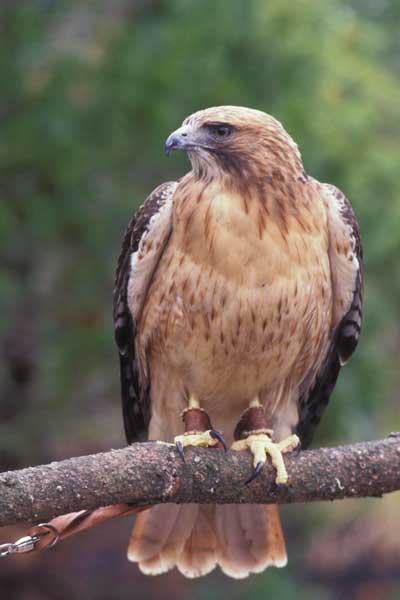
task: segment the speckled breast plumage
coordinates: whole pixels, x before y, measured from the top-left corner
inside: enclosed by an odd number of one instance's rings
[[[188,198],[178,186],[174,199],[174,220],[173,231],[150,288],[140,328],[140,347],[151,348],[152,355],[180,378],[185,392],[197,395],[205,408],[229,397],[228,407],[242,410],[256,394],[274,405],[284,385],[291,394],[309,371],[320,367],[331,324],[331,285],[325,228],[321,226],[326,218],[322,203],[308,212],[302,205],[302,213],[310,216],[306,224],[298,219],[295,208],[282,215],[272,198],[265,208],[258,197],[249,197],[245,203],[242,197],[224,192],[217,187],[199,188],[197,197]],[[286,221],[284,228],[278,219]],[[307,206],[307,198],[301,200]]]

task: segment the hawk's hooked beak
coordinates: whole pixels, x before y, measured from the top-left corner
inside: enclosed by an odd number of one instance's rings
[[[165,143],[165,152],[167,156],[174,150],[187,150],[195,148],[197,145],[193,138],[193,130],[187,126],[182,126],[171,134],[167,139]]]

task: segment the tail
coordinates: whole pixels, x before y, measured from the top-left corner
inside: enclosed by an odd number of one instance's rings
[[[183,575],[192,578],[205,575],[219,565],[224,573],[234,578],[243,578],[252,573],[259,573],[269,566],[284,567],[287,562],[286,549],[277,506],[245,504],[239,505],[204,505],[186,504],[180,505],[167,504],[156,506],[149,510],[138,515],[128,548],[128,559],[139,564],[139,568],[144,574],[155,575],[163,573],[176,566]]]

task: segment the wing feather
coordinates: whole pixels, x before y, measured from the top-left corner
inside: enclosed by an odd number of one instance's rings
[[[322,190],[328,211],[329,243],[329,253],[333,292],[333,323],[331,340],[324,363],[317,376],[308,377],[300,390],[299,405],[299,420],[297,428],[303,447],[308,446],[312,439],[314,431],[320,420],[335,386],[340,369],[352,355],[357,345],[362,325],[363,279],[362,246],[358,223],[354,211],[344,194],[337,187],[323,183]]]
[[[119,353],[122,402],[125,433],[129,443],[146,438],[151,409],[150,404],[150,384],[138,359],[135,340],[141,313],[152,277],[168,240],[171,229],[171,213],[172,197],[177,184],[173,182],[167,182],[155,189],[133,216],[125,234],[117,266],[113,299],[114,315],[115,337]]]

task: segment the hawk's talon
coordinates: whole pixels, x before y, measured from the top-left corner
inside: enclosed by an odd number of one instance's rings
[[[264,465],[264,462],[261,461],[257,463],[257,464],[253,469],[253,471],[251,475],[244,483],[244,485],[248,485],[249,484],[255,479],[256,479],[262,470]]]
[[[213,447],[220,443],[226,448],[226,445],[222,435],[214,430],[210,429],[205,431],[197,432],[185,432],[184,434],[176,436],[174,440],[175,445],[181,457],[183,456],[184,448],[188,446],[197,447]]]
[[[292,455],[295,457],[297,457],[300,453],[302,450],[302,444],[300,439],[299,438],[298,444],[292,451]]]
[[[175,441],[175,446],[177,450],[179,455],[184,462],[186,462],[186,461],[183,448],[183,444],[178,440]]]
[[[285,496],[288,494],[289,488],[287,484],[285,483],[275,483],[272,491],[277,495],[280,496]]]
[[[232,450],[250,450],[253,456],[253,461],[254,471],[252,475],[246,482],[246,485],[253,480],[259,473],[261,469],[258,464],[264,465],[267,455],[269,455],[272,463],[277,472],[275,482],[277,485],[282,484],[286,485],[288,480],[288,475],[283,458],[283,454],[294,450],[298,445],[300,440],[297,435],[292,435],[279,442],[274,443],[269,435],[263,432],[255,432],[250,434],[245,438],[234,442],[232,446]]]
[[[218,440],[221,444],[222,445],[225,452],[227,452],[227,446],[224,438],[221,433],[216,430],[213,429],[209,431],[210,436],[214,439]]]

